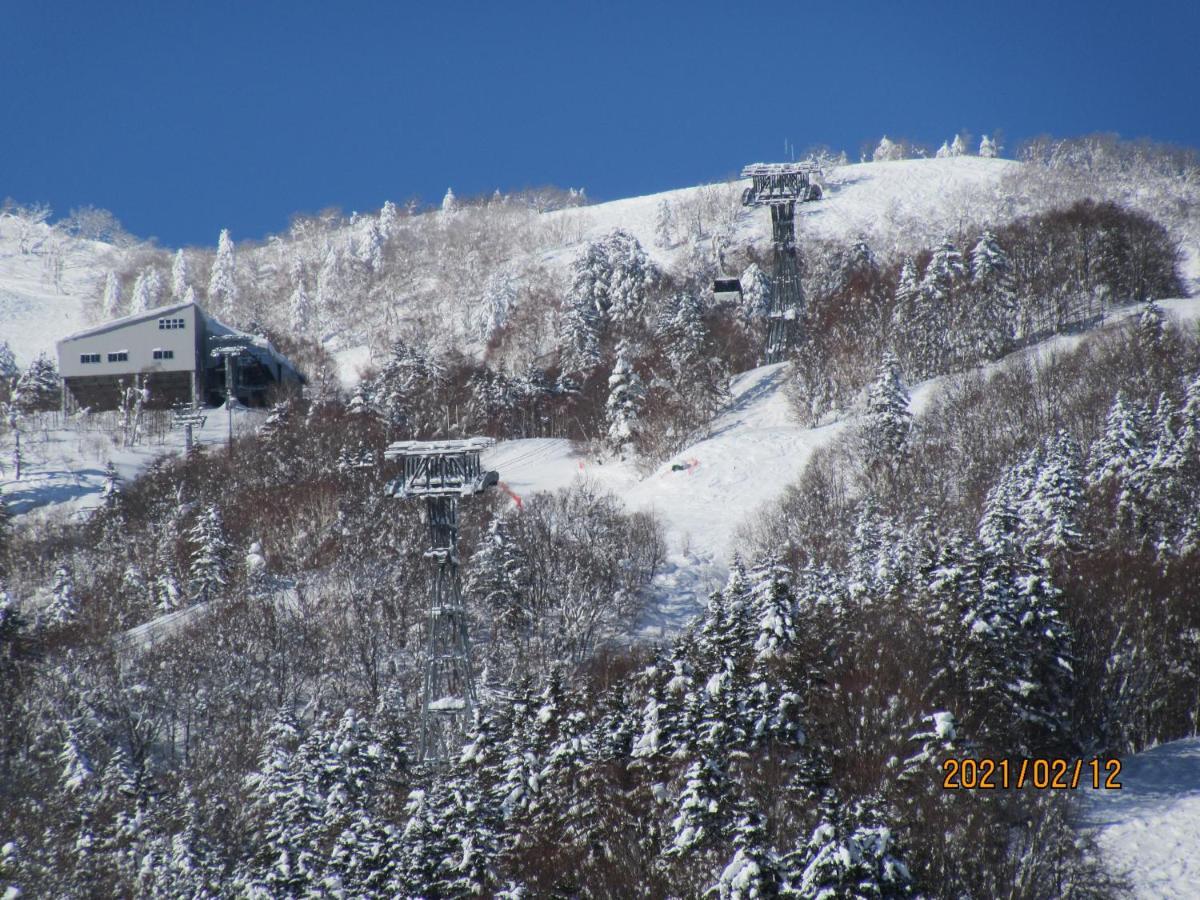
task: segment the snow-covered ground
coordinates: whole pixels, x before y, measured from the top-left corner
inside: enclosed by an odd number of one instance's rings
[[[99,295],[105,274],[119,251],[106,244],[65,237],[44,225],[33,225],[26,241],[27,252],[21,252],[21,225],[15,218],[0,216],[0,340],[9,343],[19,364],[26,366],[41,352],[54,353],[55,342],[65,335],[86,327],[83,304]],[[57,265],[60,261],[61,271],[56,278]]]
[[[786,367],[780,364],[744,372],[733,379],[729,406],[713,420],[707,435],[644,477],[629,463],[611,459],[602,461],[580,456],[566,440],[536,439],[501,442],[483,458],[486,465],[499,471],[503,487],[516,499],[533,491],[554,490],[583,477],[618,495],[630,509],[655,512],[665,529],[668,555],[663,571],[656,580],[643,632],[646,636],[674,631],[701,608],[709,593],[724,583],[738,528],[800,475],[814,449],[833,439],[845,425],[841,422],[807,429],[794,422],[784,391]]]
[[[1119,776],[1120,790],[1086,790],[1079,793],[1083,824],[1092,831],[1110,869],[1128,876],[1136,897],[1148,900],[1193,900],[1200,895],[1200,737],[1172,742],[1124,759]]]
[[[100,505],[106,482],[106,464],[111,460],[122,482],[134,479],[159,457],[182,454],[184,447],[183,429],[169,429],[156,433],[150,429],[134,446],[123,447],[117,430],[115,413],[97,414],[89,423],[62,419],[58,414],[50,413],[28,419],[22,427],[22,478],[16,481],[12,461],[13,439],[9,433],[0,444],[0,490],[11,513],[19,516],[36,511],[39,515],[81,515]],[[193,430],[195,443],[203,445],[219,445],[227,440],[229,422],[224,407],[207,411],[204,426]],[[233,426],[235,435],[256,428],[265,416],[265,412],[237,406],[234,411]]]
[[[800,205],[797,210],[797,229],[802,242],[805,237],[838,238],[863,234],[883,237],[889,244],[901,233],[910,241],[940,236],[974,214],[995,210],[1004,176],[1023,164],[1010,160],[966,156],[946,159],[921,159],[845,165],[829,173],[822,201]],[[575,244],[602,236],[617,227],[631,232],[659,265],[671,267],[686,248],[681,243],[667,249],[658,244],[656,232],[660,204],[708,204],[710,209],[723,209],[729,217],[733,242],[769,246],[771,230],[768,210],[740,208],[741,193],[751,182],[745,180],[664,192],[546,213],[547,223],[559,223],[565,236],[564,251],[550,254],[550,258],[573,258]]]

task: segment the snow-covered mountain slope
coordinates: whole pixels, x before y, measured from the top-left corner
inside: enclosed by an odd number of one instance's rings
[[[800,426],[793,417],[785,394],[786,364],[776,364],[741,373],[732,379],[730,403],[712,422],[705,436],[644,477],[631,464],[611,459],[601,461],[580,455],[569,441],[550,439],[503,441],[484,456],[485,465],[498,470],[503,488],[519,503],[531,492],[555,490],[584,477],[619,496],[631,510],[652,510],[661,521],[666,534],[668,558],[663,572],[657,579],[645,629],[674,630],[701,608],[709,593],[724,582],[740,528],[799,477],[815,449],[829,443],[853,423],[856,414],[811,429]],[[1085,338],[1082,334],[1057,335],[1018,353],[1039,358],[1068,351]],[[910,411],[918,416],[950,376],[939,376],[911,387]],[[1162,306],[1176,320],[1187,323],[1200,319],[1200,297],[1164,301]],[[1110,324],[1136,314],[1141,307],[1130,306],[1111,315]]]
[[[99,295],[105,274],[120,251],[104,243],[69,238],[45,225],[39,224],[27,228],[14,217],[0,217],[0,341],[8,341],[20,365],[25,366],[40,352],[53,353],[55,342],[64,335],[85,328],[84,302]]]
[[[531,491],[554,490],[584,478],[618,495],[631,510],[651,510],[664,525],[668,557],[657,581],[643,631],[675,630],[699,610],[710,592],[724,583],[738,528],[800,475],[814,449],[833,439],[846,424],[839,422],[815,428],[803,428],[793,420],[784,391],[786,365],[778,364],[745,372],[732,379],[730,404],[712,422],[707,435],[643,478],[632,464],[617,460],[597,460],[578,455],[569,442],[543,439],[504,441],[486,454],[484,464],[499,471],[502,485],[518,503]]]
[[[503,484],[517,496],[536,490],[550,490],[567,485],[577,478],[586,478],[622,496],[630,508],[654,511],[662,520],[672,544],[699,559],[724,561],[732,554],[735,534],[743,516],[775,497],[781,488],[798,477],[813,449],[831,439],[841,430],[842,422],[811,429],[796,425],[784,396],[785,364],[760,367],[733,377],[730,403],[712,422],[707,435],[643,478],[631,464],[611,459],[601,461],[579,456],[567,440],[533,439],[501,442],[484,457],[485,464],[498,470]]]
[[[895,244],[906,245],[941,236],[967,218],[999,211],[1003,178],[1022,164],[1008,159],[965,157],[915,160],[846,165],[831,172],[826,180],[823,200],[799,206],[797,228],[801,237],[836,238],[866,234],[881,240],[880,248]],[[768,247],[771,238],[769,211],[740,208],[740,197],[749,180],[676,190],[546,213],[547,223],[558,223],[569,240],[552,257],[560,257],[576,245],[601,236],[618,227],[631,232],[658,264],[668,268],[678,263],[686,248],[681,242],[665,249],[657,239],[656,228],[662,202],[677,206],[705,206],[727,217],[732,241]]]
[[[914,243],[930,236],[939,237],[968,213],[994,209],[1004,175],[1022,164],[1006,160],[964,157],[850,165],[830,173],[822,201],[800,207],[800,236],[827,237],[870,235],[881,250],[900,242]],[[22,241],[17,218],[0,218],[0,340],[8,340],[22,365],[42,351],[53,352],[56,339],[87,326],[83,306],[99,297],[107,271],[119,265],[128,251],[98,242],[75,239],[45,225],[32,226],[32,239]],[[749,182],[732,182],[683,189],[545,213],[540,218],[539,247],[530,259],[512,261],[518,270],[526,263],[544,264],[552,270],[564,270],[585,242],[619,227],[632,232],[658,265],[670,269],[682,265],[691,248],[682,237],[687,223],[677,223],[678,236],[670,246],[660,246],[656,233],[658,210],[665,199],[681,217],[697,210],[709,227],[719,222],[735,244],[752,244],[765,248],[770,240],[769,214],[764,210],[740,207],[741,192]],[[329,349],[347,354],[347,375],[366,363],[366,347],[334,340]],[[249,251],[257,266],[276,266],[274,243]],[[62,260],[61,274],[55,279],[56,260]],[[347,226],[351,233],[363,225]]]
[[[1118,777],[1121,790],[1083,790],[1079,796],[1084,827],[1093,830],[1106,863],[1112,870],[1126,874],[1137,898],[1164,900],[1190,900],[1200,895],[1200,737],[1165,744],[1125,759]]]

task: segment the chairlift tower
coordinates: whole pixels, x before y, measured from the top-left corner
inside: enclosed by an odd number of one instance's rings
[[[430,547],[423,555],[433,563],[433,586],[429,609],[421,720],[420,760],[436,763],[447,760],[457,748],[455,741],[465,730],[477,701],[466,611],[462,597],[458,550],[458,500],[479,494],[498,483],[498,472],[482,469],[480,454],[495,443],[493,439],[478,437],[462,440],[440,441],[401,441],[390,444],[384,459],[401,462],[403,472],[386,486],[387,494],[398,499],[425,498]]]
[[[245,349],[241,344],[227,343],[212,349],[210,355],[214,358],[223,358],[225,373],[225,385],[226,405],[228,420],[228,444],[229,454],[233,453],[233,407],[237,400],[236,390],[237,362],[245,354]]]
[[[821,170],[814,162],[796,163],[757,163],[746,166],[741,173],[743,178],[752,178],[752,185],[743,192],[742,201],[744,206],[768,206],[771,212],[774,265],[765,360],[768,364],[782,361],[796,341],[804,304],[804,299],[795,242],[795,204],[820,199],[821,189],[817,181]]]

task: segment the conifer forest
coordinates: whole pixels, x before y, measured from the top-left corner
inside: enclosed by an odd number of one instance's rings
[[[1123,760],[1200,733],[1200,161],[1194,151],[1104,136],[1037,140],[1011,150],[959,135],[932,152],[886,137],[857,163],[827,150],[812,157],[823,190],[795,211],[802,298],[785,361],[764,366],[775,266],[768,213],[743,206],[739,179],[605,204],[580,189],[543,188],[299,216],[270,239],[171,249],[131,236],[103,209],[56,219],[45,208],[8,202],[0,213],[0,293],[25,270],[47,291],[76,284],[85,326],[187,302],[290,359],[306,378],[257,409],[213,408],[188,449],[161,398],[134,390],[112,411],[65,411],[51,343],[0,342],[0,898],[327,898],[1118,898],[1131,884],[1089,822],[1087,790],[948,788],[946,761]],[[398,441],[460,441],[493,438],[481,459],[500,483],[460,499],[451,551],[431,550],[432,511],[395,491]],[[449,555],[457,561],[474,694],[443,756],[423,752],[435,582]]]

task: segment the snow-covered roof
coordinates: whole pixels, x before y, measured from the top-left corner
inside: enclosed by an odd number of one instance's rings
[[[392,459],[404,456],[435,456],[462,453],[481,452],[494,446],[496,439],[488,437],[474,437],[466,439],[433,441],[404,440],[391,443],[385,452],[385,458]]]
[[[817,163],[809,161],[802,162],[768,163],[755,163],[744,166],[741,174],[743,178],[747,177],[767,175],[808,174],[820,172],[821,168]]]
[[[184,302],[153,308],[140,313],[130,315],[70,334],[60,339],[59,344],[69,341],[101,334],[136,323],[165,316],[185,309],[191,306],[196,306],[198,312],[211,320],[194,302]]]

